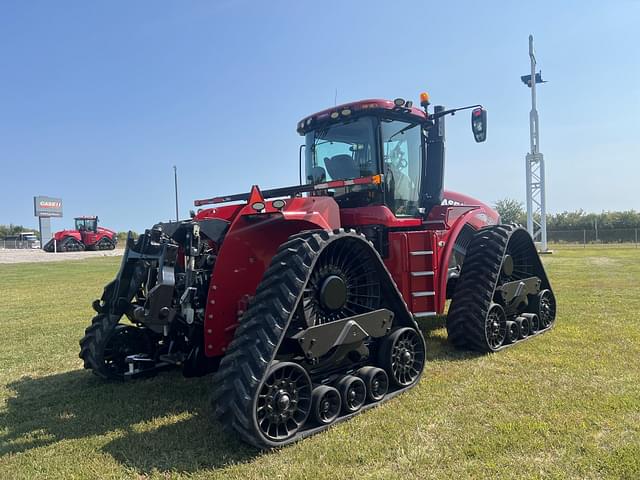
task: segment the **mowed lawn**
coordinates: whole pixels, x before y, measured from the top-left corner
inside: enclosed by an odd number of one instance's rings
[[[481,356],[456,351],[447,342],[443,319],[421,322],[428,344],[428,365],[420,384],[409,392],[328,431],[275,452],[260,453],[222,432],[209,407],[211,378],[183,379],[178,371],[124,384],[104,383],[82,368],[77,343],[92,315],[90,304],[118,269],[119,258],[99,258],[69,263],[0,265],[0,479],[27,478],[306,478],[448,478],[640,478],[640,249],[632,248],[563,248],[543,258],[559,302],[559,319],[553,331],[498,354]]]

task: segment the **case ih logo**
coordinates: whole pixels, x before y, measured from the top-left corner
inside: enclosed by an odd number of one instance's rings
[[[34,199],[34,212],[35,216],[42,217],[62,217],[62,199],[42,196],[35,196]]]
[[[57,201],[40,201],[39,206],[40,204],[40,208],[61,208],[62,204],[61,202]]]

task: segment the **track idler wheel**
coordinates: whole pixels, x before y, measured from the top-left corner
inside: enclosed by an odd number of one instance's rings
[[[376,402],[382,400],[388,391],[389,383],[388,375],[383,369],[371,366],[363,367],[357,371],[357,374],[365,383],[367,391],[367,399],[372,402]]]
[[[485,336],[488,348],[492,351],[498,350],[504,344],[507,333],[507,324],[505,312],[502,306],[496,303],[492,303],[487,314],[485,322]]]
[[[272,442],[282,442],[295,436],[305,423],[311,411],[312,384],[309,376],[305,369],[293,362],[278,362],[273,365],[267,374],[258,396],[255,401],[254,416],[254,422],[265,439]]]
[[[530,303],[533,310],[538,316],[540,320],[540,329],[545,329],[550,327],[554,323],[556,315],[556,302],[553,294],[548,288],[540,291],[533,301]]]
[[[398,328],[383,340],[379,353],[379,363],[386,371],[392,384],[399,387],[406,387],[416,382],[420,376],[425,364],[425,350],[424,345],[415,329],[408,327]]]
[[[325,385],[322,385],[315,388],[312,393],[312,414],[315,421],[321,425],[329,425],[337,418],[340,412],[342,403],[342,399],[337,389],[333,387]]]
[[[514,321],[506,321],[506,334],[505,343],[508,344],[516,342],[520,337],[520,333],[519,324]]]
[[[364,382],[361,378],[351,375],[346,375],[340,379],[336,386],[342,398],[342,403],[343,409],[346,414],[357,412],[364,405],[367,394],[366,386]]]

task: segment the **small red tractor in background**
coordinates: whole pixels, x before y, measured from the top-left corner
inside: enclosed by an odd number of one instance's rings
[[[149,375],[167,367],[180,366],[187,377],[213,372],[215,415],[225,427],[259,448],[279,447],[320,431],[408,390],[420,379],[427,359],[427,346],[421,330],[430,317],[444,313],[447,299],[451,299],[445,326],[454,347],[493,353],[550,330],[556,315],[555,298],[530,234],[516,225],[499,225],[499,215],[485,204],[464,195],[443,191],[445,116],[471,108],[471,127],[477,143],[486,140],[486,111],[479,105],[449,110],[437,105],[430,113],[428,95],[421,94],[421,109],[404,100],[365,100],[337,106],[304,118],[296,128],[305,138],[305,174],[299,185],[264,191],[254,185],[250,192],[195,201],[196,206],[210,205],[183,221],[157,224],[135,240],[129,235],[120,270],[93,306],[97,312],[80,343],[84,366],[105,379],[126,379]]]
[[[84,216],[75,218],[75,230],[64,230],[56,232],[50,241],[44,246],[44,250],[48,252],[62,252],[92,250],[110,250],[114,249],[117,243],[117,236],[116,232],[106,228],[98,226],[98,216]]]

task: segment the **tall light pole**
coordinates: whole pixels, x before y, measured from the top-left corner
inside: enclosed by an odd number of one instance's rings
[[[178,196],[178,189],[177,172],[177,168],[174,164],[173,168],[174,170],[174,177],[175,197],[175,204],[176,222],[180,221],[179,220]]]
[[[533,36],[529,35],[529,53],[531,68],[531,74],[520,77],[524,84],[531,88],[531,99],[532,105],[529,117],[530,121],[530,151],[526,156],[526,184],[527,194],[526,198],[527,212],[527,229],[535,241],[540,243],[540,252],[548,252],[547,243],[546,220],[545,170],[543,154],[539,150],[539,131],[538,114],[536,106],[536,83],[546,83],[542,80],[541,72],[536,74],[536,61],[533,43]]]

